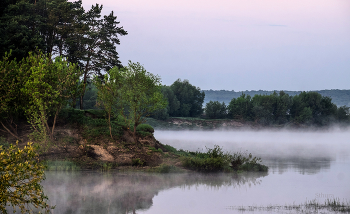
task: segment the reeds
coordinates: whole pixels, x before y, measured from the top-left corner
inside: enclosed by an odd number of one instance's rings
[[[283,212],[292,213],[350,213],[350,201],[345,199],[341,202],[339,198],[335,198],[329,199],[329,198],[323,203],[319,203],[317,199],[311,200],[306,200],[306,202],[301,204],[283,205],[278,205],[256,206],[230,206],[226,208],[229,209],[237,210],[241,212],[250,212],[263,211],[270,212],[285,213]]]

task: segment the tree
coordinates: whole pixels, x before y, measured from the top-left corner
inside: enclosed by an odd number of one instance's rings
[[[110,134],[110,135],[113,140],[111,122],[111,117],[115,115],[116,115],[117,109],[122,107],[121,104],[122,100],[121,99],[121,89],[124,82],[122,70],[120,70],[116,67],[114,67],[108,72],[109,73],[104,75],[104,78],[102,82],[96,75],[93,81],[94,84],[98,90],[97,97],[98,101],[98,105],[104,108],[104,109],[107,113],[108,117],[108,122]]]
[[[78,41],[73,41],[74,43],[79,42],[77,50],[70,50],[76,57],[77,62],[83,71],[83,85],[84,85],[80,101],[80,108],[83,109],[83,99],[88,78],[93,73],[102,79],[103,77],[102,73],[107,71],[116,66],[120,68],[122,67],[118,54],[116,50],[116,45],[120,45],[120,41],[118,35],[122,36],[128,33],[121,27],[116,27],[120,22],[116,21],[117,17],[114,15],[113,11],[102,19],[100,19],[101,13],[103,6],[97,4],[83,15],[83,24],[87,30],[84,30],[80,33],[76,33],[75,37],[79,38]]]
[[[188,80],[181,81],[181,79],[178,79],[170,86],[176,97],[179,100],[180,104],[180,108],[169,115],[171,116],[186,117],[196,117],[202,114],[203,110],[202,106],[204,101],[205,93],[201,91],[199,87],[196,87],[190,84]]]
[[[168,104],[166,108],[156,111],[152,116],[153,118],[161,120],[165,120],[170,116],[168,115],[173,115],[180,107],[180,102],[179,102],[171,88],[171,87],[163,85],[161,89],[163,95],[166,100],[167,100]]]
[[[227,115],[227,108],[224,102],[221,103],[217,101],[211,101],[207,103],[206,102],[205,112],[206,116],[210,118],[211,119],[221,119],[226,117]]]
[[[12,50],[11,60],[15,58],[19,61],[23,58],[27,56],[30,51],[34,51],[36,49],[45,49],[45,42],[43,38],[40,33],[40,27],[39,27],[42,22],[42,16],[38,12],[37,6],[33,0],[2,0],[0,3],[0,57],[4,56],[6,52]]]
[[[228,108],[228,113],[229,117],[236,119],[238,119],[251,120],[253,116],[252,113],[253,104],[250,95],[246,95],[242,93],[242,95],[236,99],[237,98],[233,98],[230,102],[227,108]]]
[[[26,213],[32,210],[32,206],[43,209],[48,214],[52,208],[46,202],[48,198],[44,195],[42,186],[40,184],[41,181],[45,179],[44,170],[45,167],[39,162],[38,156],[33,147],[32,143],[28,143],[23,149],[18,148],[18,144],[9,146],[9,148],[5,148],[0,144],[0,190],[0,212],[7,214],[6,206],[18,207],[21,211],[21,213]]]
[[[41,140],[46,141],[46,137],[47,135],[53,140],[55,125],[58,114],[62,107],[65,106],[76,92],[81,72],[77,66],[69,63],[61,57],[57,57],[53,62],[51,58],[40,53],[36,54],[29,53],[28,57],[21,61],[21,70],[23,78],[23,85],[21,89],[21,92],[29,103],[23,106],[23,107],[28,120],[35,132]],[[55,117],[54,118],[51,129],[49,126],[48,119],[51,116]]]
[[[121,96],[122,108],[120,108],[120,113],[125,119],[125,121],[128,121],[129,127],[133,126],[133,134],[135,142],[136,140],[136,129],[138,125],[146,122],[145,117],[149,117],[152,113],[158,110],[162,109],[166,107],[167,103],[163,96],[161,92],[161,84],[160,79],[158,76],[148,72],[145,69],[140,63],[134,63],[129,61],[128,65],[123,73],[124,79],[123,87],[121,89]]]
[[[10,60],[11,53],[7,54],[7,52],[0,62],[0,123],[3,128],[9,133],[16,138],[19,139],[17,131],[17,127],[16,120],[21,111],[22,106],[21,101],[21,95],[20,90],[21,84],[19,75],[19,64],[14,60]]]
[[[70,2],[67,0],[5,0],[0,2],[0,34],[4,36],[0,36],[0,57],[4,56],[5,52],[13,49],[12,59],[16,58],[19,61],[28,56],[28,53],[40,50],[45,54],[56,55],[66,57],[69,62],[77,64],[84,71],[82,81],[83,88],[80,97],[80,108],[83,109],[83,99],[88,80],[93,73],[103,78],[103,73],[109,70],[115,66],[122,67],[116,48],[120,43],[118,36],[128,35],[124,28],[117,26],[120,24],[113,12],[101,18],[101,13],[103,6],[97,4],[89,10],[85,12],[82,6],[81,0],[74,2]]]

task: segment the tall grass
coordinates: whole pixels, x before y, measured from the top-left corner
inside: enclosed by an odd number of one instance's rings
[[[344,200],[342,201],[338,198],[331,198],[333,199],[328,199],[323,203],[318,202],[316,199],[312,200],[306,200],[306,202],[301,204],[283,205],[279,205],[257,206],[232,206],[226,207],[229,209],[237,210],[241,212],[254,212],[258,211],[279,212],[288,211],[288,213],[294,212],[301,213],[350,213],[350,201]]]

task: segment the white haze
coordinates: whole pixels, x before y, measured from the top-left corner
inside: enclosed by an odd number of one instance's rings
[[[164,144],[170,145],[178,149],[193,151],[201,150],[206,151],[205,147],[213,148],[214,145],[219,145],[226,151],[236,152],[239,151],[247,151],[255,156],[259,156],[263,158],[291,159],[298,158],[306,159],[313,158],[323,158],[332,159],[349,157],[350,151],[350,129],[337,129],[335,128],[331,130],[313,131],[299,131],[277,130],[264,130],[260,131],[252,130],[223,131],[165,131],[159,130],[155,131],[155,138]]]

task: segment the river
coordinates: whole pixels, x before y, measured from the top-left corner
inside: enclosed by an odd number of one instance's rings
[[[277,131],[184,131],[155,131],[155,137],[162,143],[171,145],[176,148],[188,150],[205,150],[205,147],[222,146],[224,150],[250,152],[254,155],[260,156],[269,169],[268,173],[216,174],[186,173],[168,174],[111,172],[107,173],[95,172],[46,172],[47,179],[42,183],[51,205],[57,205],[52,213],[150,213],[154,214],[167,213],[268,213],[297,213],[297,210],[266,210],[267,206],[292,205],[304,204],[307,200],[315,200],[321,203],[328,199],[350,200],[350,130],[335,129],[326,131],[306,131],[302,132],[281,130]],[[256,206],[249,211],[249,206]]]

